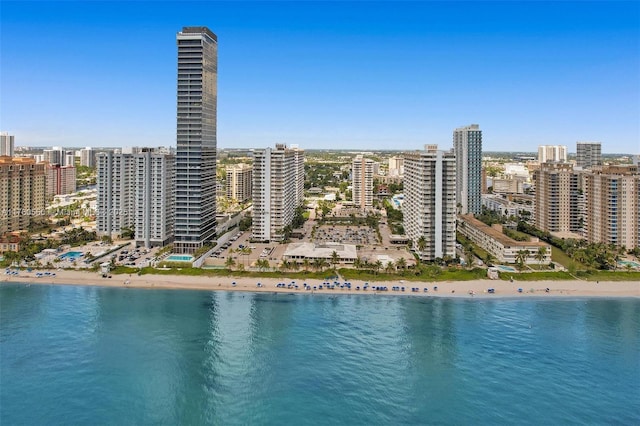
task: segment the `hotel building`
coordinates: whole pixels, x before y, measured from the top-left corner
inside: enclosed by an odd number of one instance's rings
[[[373,207],[373,188],[374,166],[374,161],[370,159],[365,158],[361,155],[357,155],[352,162],[352,199],[355,207],[357,207],[363,210]]]
[[[586,203],[586,237],[589,242],[611,244],[630,250],[640,245],[640,216],[639,212],[640,200],[640,173],[637,166],[602,166],[593,168],[592,172],[585,175]]]
[[[226,195],[227,199],[236,201],[242,203],[251,199],[252,193],[252,166],[241,162],[240,164],[230,165],[226,167]]]
[[[403,225],[407,236],[412,243],[412,248],[424,262],[447,256],[455,257],[456,223],[456,160],[453,151],[446,152],[437,150],[437,145],[427,145],[425,150],[405,153],[404,158],[404,182]],[[422,236],[426,244],[423,251],[419,249]]]
[[[174,252],[184,254],[192,254],[205,245],[210,244],[214,241],[216,228],[216,162],[217,132],[217,36],[206,27],[185,27],[177,35],[178,65],[177,96],[177,135],[175,196],[176,200]]]
[[[298,183],[304,181],[304,151],[298,148],[288,148],[283,144],[277,144],[275,149],[268,148],[255,151],[252,175],[253,204],[252,211],[252,239],[256,241],[283,241],[285,228],[292,223],[295,216],[296,208],[302,205],[304,197],[303,189]]]
[[[473,124],[468,126],[458,128],[453,131],[453,141],[456,163],[456,202],[459,209],[459,213],[463,214],[470,213],[477,214],[481,213],[482,165],[482,132],[477,124]]]
[[[45,164],[36,164],[35,159],[31,158],[0,156],[0,235],[12,231],[27,230],[34,221],[43,220],[46,216],[45,208],[46,186]]]

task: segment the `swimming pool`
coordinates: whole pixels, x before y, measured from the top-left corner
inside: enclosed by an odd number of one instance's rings
[[[633,261],[621,260],[617,262],[619,263],[618,264],[622,266],[626,266],[628,265],[632,267],[636,268],[640,267],[640,263]]]
[[[496,267],[502,271],[509,272],[516,272],[516,269],[512,267],[503,265],[496,265]]]
[[[193,256],[189,255],[174,255],[176,254],[168,256],[165,260],[168,261],[189,262],[193,261]]]
[[[82,256],[84,256],[82,252],[75,251],[71,251],[66,253],[59,256],[60,260],[66,260],[73,261]]]

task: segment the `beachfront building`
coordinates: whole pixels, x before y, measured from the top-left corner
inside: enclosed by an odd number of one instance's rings
[[[7,132],[0,132],[0,156],[7,156],[12,157],[14,154],[14,143],[15,139],[14,135],[11,135]]]
[[[304,182],[304,151],[298,148],[289,148],[283,144],[276,144],[275,149],[267,148],[255,151],[252,175],[252,199],[253,203],[252,212],[252,240],[266,242],[283,240],[286,228],[292,224],[296,209],[303,204],[304,199],[303,188],[298,182]]]
[[[334,258],[335,251],[338,262],[344,264],[353,264],[357,257],[357,250],[355,245],[331,242],[327,242],[320,244],[316,244],[308,242],[301,243],[294,243],[288,244],[287,248],[283,256],[283,260],[295,262],[301,264],[306,260],[311,263],[317,260],[321,260],[330,264]]]
[[[404,201],[402,205],[403,217],[403,224],[406,235],[412,243],[412,248],[424,262],[447,256],[455,257],[456,221],[456,160],[453,151],[439,151],[436,145],[427,145],[423,151],[410,152],[405,154]]]
[[[549,264],[551,261],[551,248],[548,244],[541,242],[536,237],[530,237],[530,241],[517,241],[504,234],[502,230],[502,225],[498,224],[490,226],[473,217],[473,215],[468,214],[458,216],[458,231],[467,238],[493,256],[496,260],[496,262],[512,264],[517,263],[519,252],[524,251],[528,253],[524,260],[524,264]],[[542,258],[537,258],[536,255],[542,255]]]
[[[602,165],[601,143],[597,142],[577,142],[577,147],[576,166],[583,168],[590,168],[594,166]]]
[[[36,163],[33,158],[0,156],[0,213],[0,235],[6,232],[26,230],[35,222],[41,221],[46,218],[45,206],[46,184],[45,165]]]
[[[217,136],[217,36],[206,27],[185,27],[177,35],[178,63],[177,98],[177,134],[175,200],[175,232],[174,252],[182,254],[192,254],[202,247],[211,244],[215,239],[216,223],[216,158]]]
[[[80,150],[80,165],[86,167],[94,168],[95,166],[95,154],[94,150],[90,147],[86,147],[86,148]]]
[[[481,213],[482,173],[482,132],[477,124],[473,124],[455,129],[453,133],[453,141],[456,164],[456,201],[460,214],[472,213],[477,214]]]
[[[76,192],[76,168],[73,166],[62,166],[58,164],[52,164],[44,163],[46,172],[46,196],[48,201],[56,195],[64,195]]]
[[[581,200],[584,196],[581,192],[579,184],[579,174],[570,163],[561,163],[547,162],[541,164],[539,170],[534,171],[535,187],[535,225],[541,230],[552,233],[579,233],[582,228],[583,212],[581,208]]]
[[[157,151],[153,149],[144,149],[143,152],[134,155],[135,169],[135,236],[136,246],[143,246],[148,248],[165,246],[173,241],[174,235],[175,205],[175,156],[168,153]]]
[[[374,166],[374,161],[370,159],[366,158],[361,155],[357,155],[352,162],[352,198],[354,206],[364,210],[372,208],[373,204],[373,188]]]
[[[119,234],[125,228],[134,230],[135,206],[135,163],[133,154],[125,153],[105,152],[97,155],[97,172],[96,185],[97,189],[96,208],[96,219],[97,231],[99,235],[107,235],[113,237]]]
[[[8,232],[0,235],[0,254],[9,251],[18,252],[20,249],[20,244],[22,240],[19,232]]]
[[[592,172],[585,175],[586,205],[586,237],[589,242],[611,244],[630,250],[640,245],[640,174],[638,166],[594,166]]]
[[[538,148],[538,161],[540,164],[548,162],[567,162],[567,147],[564,145],[540,145]]]
[[[244,163],[237,164],[226,166],[226,198],[232,200],[243,203],[251,199],[252,193],[252,166]]]

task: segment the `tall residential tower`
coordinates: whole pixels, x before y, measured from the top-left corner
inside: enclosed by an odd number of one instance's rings
[[[576,166],[584,168],[590,168],[598,165],[602,165],[601,143],[597,142],[577,142],[577,149]]]
[[[217,36],[206,27],[185,27],[177,35],[178,59],[177,104],[177,135],[175,201],[175,234],[174,251],[178,253],[192,254],[203,246],[214,241],[216,226],[216,153],[217,141],[216,137],[217,117]]]
[[[460,214],[472,213],[477,214],[481,213],[482,161],[482,132],[477,124],[468,125],[454,130],[453,135],[453,139],[456,163],[456,202],[458,206]]]
[[[427,145],[424,151],[409,152],[404,155],[404,176],[405,200],[402,207],[403,213],[403,225],[407,236],[412,242],[412,246],[423,261],[429,261],[446,256],[455,257],[456,221],[456,161],[452,151],[445,152],[437,150],[437,145]]]
[[[363,210],[372,208],[373,204],[373,187],[374,165],[373,160],[365,158],[361,155],[357,155],[352,162],[352,198],[355,206]]]

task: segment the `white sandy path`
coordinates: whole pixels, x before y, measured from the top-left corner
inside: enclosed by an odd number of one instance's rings
[[[312,293],[342,294],[364,294],[409,295],[459,297],[498,297],[511,296],[524,297],[537,296],[548,297],[559,296],[568,297],[575,296],[602,297],[640,297],[640,282],[620,281],[602,282],[572,280],[558,281],[513,281],[490,280],[431,282],[391,281],[369,282],[370,287],[366,292],[362,289],[364,281],[354,279],[351,283],[352,289],[318,290]],[[0,281],[36,284],[86,285],[92,286],[173,289],[224,290],[262,292],[311,293],[303,289],[303,282],[308,283],[311,287],[321,285],[323,280],[313,279],[302,280],[298,278],[268,278],[184,276],[178,275],[130,275],[124,274],[112,275],[111,279],[102,277],[95,272],[65,271],[56,271],[56,276],[36,278],[34,272],[28,273],[21,271],[19,276],[1,276]],[[294,280],[299,286],[298,290],[275,287],[278,282],[291,283]],[[389,292],[373,292],[371,286],[388,286]],[[392,286],[405,286],[405,292],[390,291]],[[495,288],[495,294],[487,294],[487,288]],[[419,293],[410,292],[412,287],[419,287]],[[423,287],[428,287],[429,291],[424,294]],[[256,287],[258,282],[262,284],[262,288]],[[437,291],[433,291],[435,286],[439,287]],[[522,288],[523,292],[519,293],[518,288]],[[231,282],[237,282],[234,287]],[[358,285],[361,290],[355,290]],[[474,295],[469,295],[472,290]]]

